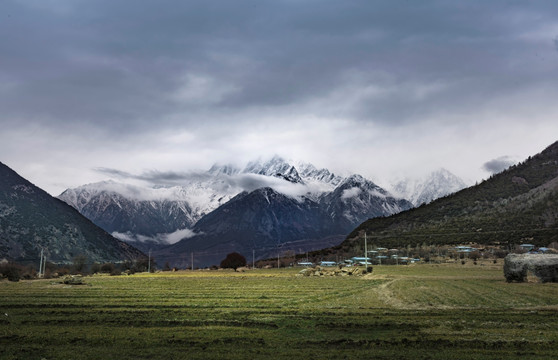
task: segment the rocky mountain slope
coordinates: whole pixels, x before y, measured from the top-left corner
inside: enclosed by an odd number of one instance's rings
[[[41,248],[45,249],[48,260],[52,262],[70,262],[76,255],[85,255],[89,261],[96,262],[120,261],[145,256],[141,252],[129,245],[112,237],[106,232],[92,223],[72,207],[48,194],[20,176],[6,165],[0,163],[0,259],[6,259],[21,262],[38,262]]]
[[[277,252],[289,249],[298,252],[318,249],[336,244],[344,238],[343,233],[338,232],[331,224],[326,213],[322,211],[318,203],[306,198],[297,199],[287,196],[267,187],[248,192],[243,192],[225,204],[201,219],[192,230],[198,235],[183,240],[154,254],[159,259],[180,266],[190,266],[190,253],[195,252],[195,266],[204,266],[217,264],[229,253],[234,251],[242,253],[246,258],[251,258],[254,250],[258,258],[277,256]]]
[[[388,216],[408,209],[412,206],[407,200],[395,198],[385,190],[368,180],[359,175],[351,175],[345,179],[331,192],[326,194],[320,199],[320,203],[329,217],[330,221],[336,229],[343,233],[349,232],[354,228],[354,224],[366,219],[382,216]]]

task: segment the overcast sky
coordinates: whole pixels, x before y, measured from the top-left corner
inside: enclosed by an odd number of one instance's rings
[[[214,162],[244,165],[248,160],[275,155],[306,161],[336,172],[355,172],[382,184],[394,177],[418,176],[442,166],[471,183],[489,176],[490,172],[539,152],[558,139],[558,3],[554,1],[384,1],[252,0],[223,1],[4,0],[0,1],[0,161],[55,196],[66,188],[110,178],[106,168],[136,175],[209,169]]]

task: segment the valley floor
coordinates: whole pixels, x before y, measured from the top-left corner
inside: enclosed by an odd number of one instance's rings
[[[551,359],[558,354],[558,284],[505,283],[501,264],[481,264],[474,266],[456,264],[395,266],[375,266],[372,274],[365,277],[295,277],[300,269],[256,270],[239,273],[228,271],[188,271],[113,277],[95,276],[84,278],[86,285],[72,286],[60,284],[57,280],[38,280],[15,283],[0,280],[0,359],[239,359],[254,358],[346,359],[359,358],[390,359],[396,358],[423,359],[508,359],[512,358]]]

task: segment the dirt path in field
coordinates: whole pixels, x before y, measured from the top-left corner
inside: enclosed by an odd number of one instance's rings
[[[397,279],[391,279],[391,280],[382,284],[378,286],[378,292],[377,292],[379,300],[383,302],[387,305],[391,307],[400,308],[410,308],[409,304],[405,303],[398,298],[392,291],[391,286],[399,280]]]

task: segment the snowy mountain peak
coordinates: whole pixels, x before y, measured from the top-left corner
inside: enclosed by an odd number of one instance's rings
[[[377,188],[378,186],[369,180],[358,174],[353,174],[344,179],[339,186],[340,187],[346,187],[357,186],[362,187],[362,186],[374,188]]]
[[[287,162],[279,156],[275,155],[272,159],[266,162],[259,161],[249,162],[243,172],[244,173],[249,173],[268,176],[271,176],[284,179],[290,182],[304,184],[304,182],[301,178],[296,168],[292,165]]]
[[[229,164],[225,165],[214,164],[208,171],[209,174],[214,175],[226,175],[231,176],[239,173],[241,169],[239,169],[233,165]]]
[[[399,196],[407,199],[412,202],[414,206],[418,206],[424,203],[428,203],[438,198],[445,196],[463,189],[467,186],[464,181],[449,171],[443,168],[441,168],[432,172],[428,176],[418,179],[408,179],[402,180],[393,185],[392,191]]]
[[[344,179],[332,173],[327,169],[323,168],[318,170],[314,165],[307,163],[299,163],[295,165],[300,175],[305,182],[318,182],[331,185],[336,186]]]

